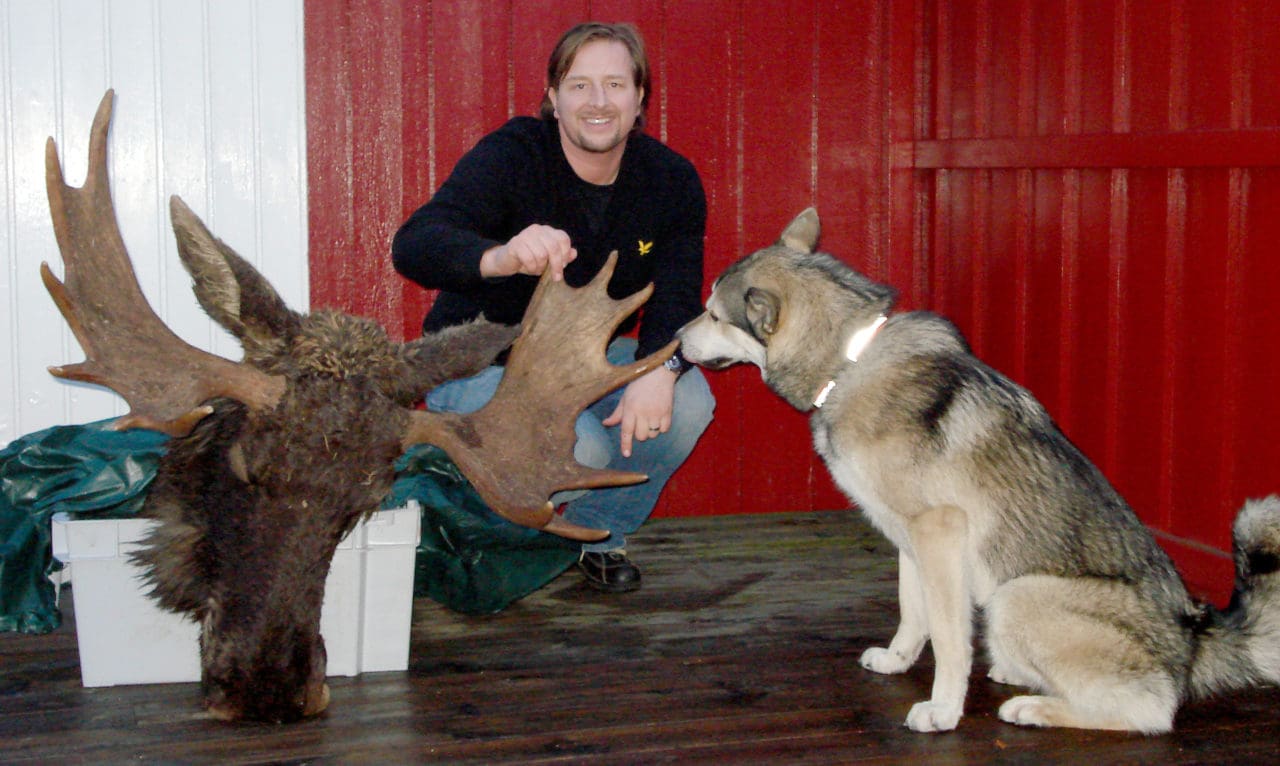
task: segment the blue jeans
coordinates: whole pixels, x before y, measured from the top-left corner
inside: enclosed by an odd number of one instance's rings
[[[701,370],[693,368],[680,375],[675,388],[671,428],[668,432],[642,442],[633,441],[631,458],[624,458],[620,451],[620,426],[606,427],[600,422],[615,411],[625,387],[619,388],[587,407],[575,422],[575,458],[584,465],[640,472],[648,475],[648,481],[633,485],[556,493],[550,500],[557,505],[565,502],[564,515],[569,521],[586,527],[610,530],[611,536],[603,541],[581,546],[588,551],[607,551],[624,547],[626,535],[638,529],[651,513],[666,482],[688,456],[712,419],[715,401]],[[426,399],[429,410],[462,413],[477,411],[491,399],[504,372],[502,366],[491,366],[473,377],[447,382],[429,392]],[[613,341],[607,349],[607,359],[614,365],[628,364],[635,360],[636,340],[623,336]]]

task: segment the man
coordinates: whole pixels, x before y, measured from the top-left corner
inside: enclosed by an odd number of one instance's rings
[[[540,118],[517,117],[483,139],[462,158],[436,194],[401,227],[392,244],[397,271],[426,288],[441,291],[424,321],[424,331],[433,331],[484,315],[493,322],[519,323],[540,275],[547,270],[575,287],[589,282],[614,249],[620,257],[608,291],[617,298],[654,283],[654,293],[640,312],[638,338],[618,337],[608,347],[608,358],[617,365],[646,355],[666,345],[681,326],[701,312],[705,193],[691,163],[641,130],[650,88],[649,68],[640,35],[630,25],[586,23],[566,31],[551,54]],[[578,524],[611,530],[605,542],[584,545],[578,564],[589,584],[607,593],[638,589],[641,573],[625,554],[625,536],[647,520],[666,481],[686,458],[713,415],[714,400],[703,376],[679,356],[590,406],[577,421],[575,455],[584,464],[646,473],[650,480],[637,485],[563,494],[565,518]],[[428,394],[427,405],[434,410],[468,412],[481,408],[495,392],[503,368],[495,366],[474,377],[445,384]],[[632,316],[620,329],[626,333],[638,320]]]

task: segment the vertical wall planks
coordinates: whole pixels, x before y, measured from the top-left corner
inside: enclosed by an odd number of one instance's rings
[[[302,2],[235,0],[213,4],[204,0],[120,0],[103,3],[0,0],[0,138],[5,194],[0,219],[0,446],[21,435],[51,426],[100,420],[122,412],[123,403],[104,389],[54,380],[45,368],[83,358],[79,348],[39,281],[41,260],[61,272],[44,189],[44,144],[47,136],[56,138],[69,183],[84,181],[88,128],[97,105],[107,87],[116,91],[108,154],[117,218],[144,294],[172,330],[192,344],[237,359],[240,346],[205,315],[191,294],[190,279],[180,264],[168,222],[168,196],[179,194],[221,238],[258,267],[292,307],[307,308],[307,202],[304,158]]]
[[[351,112],[356,93],[348,47],[352,31],[345,3],[314,3],[304,16],[307,76],[306,83],[307,123],[309,138],[307,149],[308,193],[311,204],[309,235],[309,259],[311,263],[311,304],[318,308],[343,306],[346,300],[340,296],[338,275],[334,273],[342,261],[338,254],[348,250],[355,239],[354,194],[353,122]]]
[[[1240,256],[1239,291],[1231,316],[1237,327],[1237,367],[1231,374],[1238,379],[1258,383],[1243,386],[1225,455],[1235,462],[1227,494],[1231,497],[1257,496],[1276,491],[1276,464],[1273,432],[1259,424],[1280,424],[1280,397],[1275,396],[1276,382],[1280,380],[1280,354],[1274,353],[1277,346],[1276,328],[1280,326],[1280,302],[1274,299],[1276,285],[1280,284],[1280,263],[1275,246],[1280,240],[1280,168],[1249,168],[1248,208],[1241,220],[1244,234]],[[1245,127],[1280,125],[1280,67],[1273,66],[1274,52],[1280,49],[1280,5],[1256,1],[1242,4],[1244,11],[1238,22],[1243,32],[1238,47],[1249,76],[1242,84],[1241,102],[1248,105],[1242,116]]]
[[[763,2],[739,15],[741,64],[738,76],[744,99],[738,121],[740,140],[740,170],[743,249],[747,251],[773,243],[793,216],[815,201],[814,174],[814,127],[816,100],[814,96],[816,3]],[[804,419],[777,397],[752,396],[743,427],[743,443],[763,446],[752,459],[752,469],[743,473],[743,501],[758,510],[782,507],[792,498],[803,497],[807,503],[812,485],[811,444]],[[779,66],[779,51],[787,51],[788,66]],[[777,24],[785,16],[787,24]]]
[[[824,246],[900,290],[902,308],[936,308],[957,322],[982,357],[1030,387],[1195,574],[1214,577],[1226,559],[1202,553],[1204,544],[1223,549],[1230,515],[1246,494],[1273,490],[1277,446],[1266,436],[1277,421],[1273,343],[1280,269],[1265,250],[1276,238],[1280,187],[1280,76],[1268,63],[1280,50],[1280,2],[1262,0],[1212,4],[1172,0],[976,0],[844,0],[837,4],[797,3],[481,0],[384,8],[369,0],[368,12],[402,25],[398,84],[359,83],[335,90],[336,104],[312,108],[313,135],[340,137],[358,93],[371,119],[381,110],[400,112],[401,167],[383,165],[400,198],[393,225],[426,198],[466,147],[509,115],[531,113],[540,97],[547,49],[563,28],[583,18],[631,18],[647,36],[656,80],[650,130],[695,161],[710,199],[706,274],[711,278],[739,255],[773,240],[790,216],[816,203],[826,224]],[[752,369],[710,375],[719,400],[718,419],[658,512],[688,514],[802,508],[841,502],[812,455],[805,420],[766,391]],[[312,23],[311,16],[353,26],[342,1],[308,4],[308,29],[320,44],[344,44],[342,35]],[[401,286],[402,303],[385,308],[392,325],[411,335],[430,297]],[[313,232],[359,218],[356,181],[348,181],[347,207],[313,208]],[[311,168],[326,184],[328,146],[313,143]],[[377,259],[373,238],[363,235],[354,257]],[[1141,160],[1124,157],[1132,135],[1143,136]],[[313,252],[316,280],[338,267]],[[318,49],[318,72],[343,70]],[[1087,136],[1097,151],[1064,140]]]
[[[738,88],[741,48],[739,32],[740,4],[731,0],[701,3],[693,13],[682,4],[657,4],[661,9],[660,26],[642,28],[659,71],[655,99],[661,105],[661,130],[667,143],[692,161],[700,174],[708,202],[708,222],[704,253],[705,293],[716,275],[742,252],[746,245],[739,225],[741,188],[739,116],[743,110]],[[686,465],[673,477],[658,512],[663,514],[704,515],[757,510],[740,489],[751,484],[747,477],[759,470],[748,451],[724,449],[722,445],[747,444],[746,423],[759,379],[753,370],[736,369],[709,375],[717,397],[715,421]],[[796,431],[800,423],[780,428]]]
[[[956,312],[955,289],[973,293],[973,313],[955,312],[981,356],[1030,386],[1150,523],[1167,533],[1166,541],[1193,575],[1207,577],[1225,572],[1225,558],[1206,555],[1200,545],[1227,549],[1230,515],[1247,494],[1271,491],[1251,454],[1268,453],[1255,412],[1273,412],[1274,354],[1253,321],[1261,310],[1258,284],[1276,286],[1273,259],[1260,257],[1253,240],[1272,226],[1255,217],[1262,178],[1270,181],[1280,160],[1280,119],[1256,120],[1251,114],[1262,92],[1253,84],[1264,60],[1277,50],[1274,2],[1193,3],[995,0],[991,4],[925,3],[918,25],[938,29],[938,40],[924,52],[942,60],[920,65],[946,75],[933,83],[934,101],[952,109],[937,119],[936,134],[914,133],[935,150],[964,135],[972,165],[930,161],[927,181],[937,198],[924,215],[932,222],[933,306]],[[1060,154],[1048,138],[1058,133],[1099,137],[1152,136],[1151,150],[1141,161]],[[1231,135],[1229,145],[1202,131]],[[1005,30],[987,37],[986,25]]]
[[[815,120],[814,163],[815,199],[823,225],[822,248],[838,255],[853,266],[881,280],[888,277],[888,259],[880,246],[887,223],[882,147],[886,144],[884,116],[887,110],[882,79],[884,71],[888,16],[883,4],[874,0],[848,0],[821,6],[815,29],[817,58],[814,63]],[[810,472],[814,479],[812,504],[818,508],[844,508],[849,502],[835,486],[820,458],[810,450]],[[827,18],[859,18],[861,34],[851,35],[839,25],[823,22]]]

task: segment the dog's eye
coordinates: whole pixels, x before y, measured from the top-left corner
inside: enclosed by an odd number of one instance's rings
[[[709,318],[714,322],[719,322],[719,318],[712,310],[707,312]]]

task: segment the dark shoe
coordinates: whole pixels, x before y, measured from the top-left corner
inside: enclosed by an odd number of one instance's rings
[[[624,551],[614,551],[598,552],[584,551],[579,559],[578,566],[583,573],[588,584],[592,587],[603,592],[618,593],[633,591],[639,588],[641,583],[641,576],[639,568],[629,561]]]

